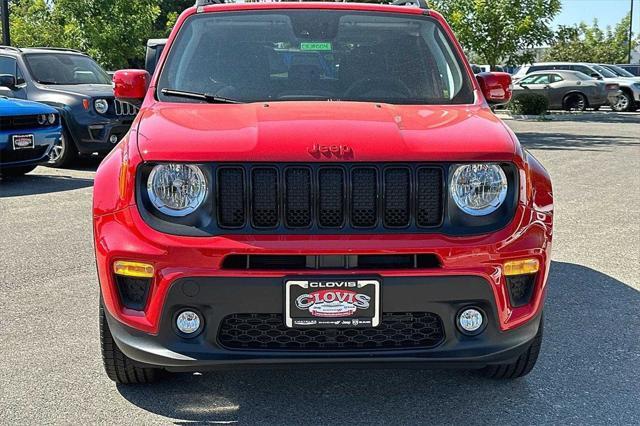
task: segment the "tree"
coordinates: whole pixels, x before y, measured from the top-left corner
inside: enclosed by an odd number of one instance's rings
[[[545,56],[545,60],[554,61],[581,62],[606,63],[619,63],[627,61],[629,36],[628,30],[631,17],[628,15],[612,29],[609,25],[604,31],[599,26],[596,19],[591,26],[583,22],[572,26],[560,26],[556,32],[554,40]],[[640,45],[640,39],[635,39],[632,44],[636,46]]]
[[[552,39],[553,33],[550,27],[553,19],[559,12],[561,8],[560,0],[520,0],[516,2],[509,0],[430,0],[430,4],[437,10],[444,14],[465,50],[493,68],[500,63],[515,65],[530,62],[534,59],[534,54],[530,49],[545,44]]]
[[[12,0],[11,5],[11,28],[13,44],[19,47],[28,47],[39,46],[72,48],[82,50],[96,59],[100,64],[109,69],[142,66],[147,39],[166,34],[164,30],[160,31],[155,28],[160,12],[160,0]]]
[[[77,48],[85,51],[106,67],[112,69],[121,68],[134,65],[141,66],[147,39],[154,34],[154,24],[160,13],[160,8],[157,0],[57,0],[53,3],[56,11],[68,17],[68,21],[77,29],[80,42]]]

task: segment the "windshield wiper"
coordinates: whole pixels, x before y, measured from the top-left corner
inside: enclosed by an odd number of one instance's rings
[[[202,100],[208,103],[220,103],[235,104],[239,104],[244,103],[240,101],[222,97],[220,97],[204,93],[193,92],[162,88],[161,93],[166,96],[170,96],[186,98],[193,99]]]

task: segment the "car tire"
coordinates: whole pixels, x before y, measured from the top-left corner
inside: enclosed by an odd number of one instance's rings
[[[101,349],[104,368],[107,375],[111,380],[119,384],[144,384],[151,383],[159,379],[163,370],[158,368],[142,367],[138,365],[124,354],[117,346],[110,331],[105,315],[104,308],[101,303],[100,308],[100,331]]]
[[[568,111],[577,111],[582,112],[586,110],[588,105],[588,101],[585,95],[578,93],[572,93],[564,97],[563,103],[563,108]]]
[[[541,317],[538,331],[536,335],[525,352],[524,352],[514,361],[509,363],[490,365],[481,370],[481,374],[488,378],[495,379],[514,379],[525,376],[531,372],[537,361],[540,351],[543,335],[543,317]]]
[[[611,104],[612,111],[621,112],[634,111],[634,101],[632,96],[628,93],[623,91],[618,97],[616,102]]]
[[[56,142],[53,147],[50,154],[50,159],[46,165],[55,168],[62,168],[71,166],[78,159],[78,152],[76,147],[66,128],[63,127],[61,139]]]
[[[31,166],[27,166],[15,167],[4,169],[0,169],[0,177],[17,177],[22,176],[34,170],[38,165],[33,165]]]

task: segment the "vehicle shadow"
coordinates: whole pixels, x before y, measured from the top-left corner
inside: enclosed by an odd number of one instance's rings
[[[640,374],[640,318],[635,311],[640,304],[640,292],[611,277],[589,268],[571,263],[553,262],[545,314],[545,338],[539,363],[528,377],[512,381],[497,381],[480,378],[476,373],[452,370],[405,369],[346,369],[238,370],[206,373],[202,375],[177,375],[157,385],[142,387],[118,386],[118,390],[125,399],[142,409],[177,420],[176,424],[234,422],[253,424],[468,424],[521,423],[557,423],[568,420],[572,423],[601,423],[638,424],[639,417],[637,385]]]
[[[640,137],[609,136],[597,135],[588,135],[572,133],[538,132],[528,132],[516,131],[518,138],[525,148],[531,149],[550,150],[568,150],[591,151],[606,151],[615,146],[620,147],[640,147]]]
[[[58,174],[28,174],[20,177],[8,178],[0,180],[0,198],[23,196],[59,192],[68,191],[93,186],[93,179],[76,177]]]

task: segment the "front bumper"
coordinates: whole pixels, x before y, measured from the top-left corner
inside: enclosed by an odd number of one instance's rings
[[[186,370],[221,366],[227,364],[334,362],[341,361],[366,362],[385,361],[449,363],[464,365],[483,365],[512,359],[521,353],[536,334],[542,309],[550,260],[552,216],[519,204],[512,222],[502,230],[482,236],[454,237],[436,234],[324,235],[229,235],[214,237],[188,237],[165,234],[148,227],[134,205],[94,218],[95,249],[102,296],[108,322],[118,346],[127,356],[142,363]],[[242,313],[283,313],[283,285],[285,277],[318,275],[352,277],[376,275],[382,282],[382,312],[431,312],[440,316],[444,329],[444,341],[437,346],[421,349],[304,352],[296,351],[263,351],[230,349],[221,345],[217,336],[222,319],[227,315]],[[293,271],[265,270],[228,270],[223,267],[224,257],[234,254],[304,254],[311,255],[344,254],[403,254],[426,253],[437,256],[440,266],[425,269]],[[118,260],[129,260],[153,263],[155,272],[144,311],[136,311],[123,307],[113,275],[113,263]],[[533,295],[529,303],[518,307],[511,306],[502,266],[505,261],[532,257],[538,259],[541,266],[536,278]],[[173,329],[173,316],[184,307],[194,307],[205,315],[206,329],[199,337],[192,339],[179,338]],[[468,305],[479,306],[488,316],[488,325],[484,332],[473,338],[463,335],[456,329],[455,318],[460,308]],[[191,297],[181,290],[184,281],[196,282],[200,293]]]
[[[129,358],[146,365],[160,366],[176,371],[183,371],[255,364],[330,363],[397,363],[442,364],[461,367],[479,367],[493,363],[508,362],[522,353],[537,333],[540,322],[540,315],[515,330],[501,331],[490,284],[484,279],[474,276],[447,277],[399,277],[383,279],[381,307],[385,313],[428,312],[438,315],[441,319],[444,337],[439,344],[424,348],[334,350],[266,349],[226,348],[219,332],[224,318],[232,314],[253,313],[281,313],[284,305],[282,286],[284,280],[277,278],[191,278],[175,281],[169,290],[161,320],[159,334],[155,336],[127,327],[108,314],[107,319],[112,334],[118,346]],[[174,331],[173,322],[176,315],[185,308],[196,309],[204,315],[205,323],[202,333],[191,339],[182,338]],[[456,314],[466,306],[480,307],[486,315],[487,325],[483,332],[476,336],[463,335],[456,327]],[[266,338],[271,330],[263,333]],[[193,288],[199,288],[195,295]]]
[[[48,127],[44,129],[34,129],[4,130],[0,131],[0,167],[5,168],[28,166],[39,164],[48,160],[48,156],[54,144],[61,136],[61,131],[60,127]],[[13,135],[26,135],[24,134],[34,135],[34,148],[30,149],[14,150],[12,139]]]
[[[110,140],[111,136],[116,136],[118,142],[127,134],[135,116],[129,116],[117,117],[101,116],[94,114],[85,113],[66,118],[65,123],[67,129],[81,154],[102,153],[107,153],[111,151],[115,145]]]

